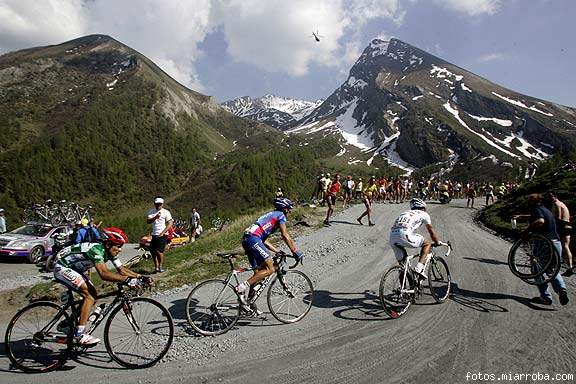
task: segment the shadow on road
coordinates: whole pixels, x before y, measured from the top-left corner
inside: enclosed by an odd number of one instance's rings
[[[331,292],[324,290],[315,291],[313,306],[321,308],[336,309],[333,313],[335,317],[347,320],[366,321],[380,321],[389,319],[386,313],[383,309],[378,296],[375,292],[367,290],[363,292]]]
[[[351,225],[360,226],[360,224],[356,222],[345,221],[337,220],[330,220],[330,224],[334,223],[343,224]]]
[[[495,265],[508,265],[508,263],[493,259],[481,258],[474,258],[468,257],[464,257],[461,259],[472,260],[477,261],[483,263]]]
[[[490,301],[499,300],[513,300],[530,308],[535,310],[546,311],[554,311],[554,308],[545,308],[534,304],[530,302],[530,299],[523,297],[501,293],[478,292],[461,288],[455,283],[453,283],[453,293],[451,296],[451,300],[465,307],[482,312],[509,312],[507,308]]]

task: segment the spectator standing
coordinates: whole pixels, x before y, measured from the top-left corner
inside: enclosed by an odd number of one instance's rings
[[[528,203],[531,209],[530,222],[528,226],[522,233],[522,237],[525,238],[531,233],[537,233],[549,239],[552,243],[561,257],[562,253],[562,249],[560,239],[557,232],[556,222],[552,212],[542,205],[542,196],[536,193],[528,196]],[[566,285],[560,274],[556,274],[552,281],[553,290],[559,295],[559,300],[561,305],[566,305],[569,301],[567,293]],[[552,297],[549,291],[547,283],[541,283],[537,285],[540,295],[539,297],[534,297],[531,301],[538,304],[548,305],[552,305]],[[541,276],[535,280],[541,282],[545,279]]]
[[[344,183],[344,197],[343,208],[346,208],[346,204],[351,202],[354,189],[355,185],[355,183],[353,180],[351,175],[349,175]]]
[[[492,201],[490,202],[494,203],[494,188],[490,183],[486,183],[484,189],[484,190],[486,201],[485,205],[489,205],[489,201]]]
[[[190,222],[189,221],[190,227],[190,241],[195,241],[196,236],[197,234],[197,230],[200,224],[200,216],[198,212],[197,211],[196,207],[193,207],[191,211]]]
[[[323,198],[322,190],[324,175],[323,173],[316,179],[316,183],[314,191],[312,195],[311,200],[319,200]]]
[[[472,182],[466,190],[467,203],[467,207],[469,207],[474,208],[474,202],[476,195],[475,185]]]
[[[155,266],[155,272],[163,272],[166,270],[163,266],[165,249],[168,242],[167,234],[168,230],[172,227],[173,221],[171,213],[167,209],[163,208],[164,200],[162,197],[156,197],[154,201],[154,208],[149,211],[147,215],[147,223],[152,225],[152,236],[150,244],[150,250]]]
[[[79,228],[73,241],[74,244],[87,243],[91,243],[98,242],[101,238],[100,233],[94,225],[93,220],[89,220],[85,218],[81,220],[81,228]]]
[[[573,228],[570,222],[570,213],[568,207],[562,202],[558,198],[555,191],[547,191],[546,198],[552,205],[552,210],[551,210],[556,221],[557,228],[562,247],[562,252],[569,268],[561,275],[565,277],[568,277],[576,273],[576,269],[574,267],[572,254],[570,248],[570,236]]]
[[[5,213],[4,209],[0,208],[0,234],[5,233],[7,229],[6,226]]]
[[[328,191],[328,189],[331,183],[330,176],[329,172],[328,174],[324,175],[326,176],[322,179],[321,180],[322,200],[321,205],[324,206],[326,200],[326,196]]]
[[[355,192],[355,199],[362,198],[363,185],[362,178],[358,178],[358,182],[356,183]]]

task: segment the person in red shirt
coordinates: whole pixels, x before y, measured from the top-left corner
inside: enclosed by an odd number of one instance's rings
[[[336,174],[330,185],[326,194],[325,200],[328,205],[328,209],[325,221],[324,222],[325,225],[330,226],[330,222],[329,221],[330,217],[333,213],[336,202],[337,195],[340,190],[341,186],[340,179],[340,175]]]

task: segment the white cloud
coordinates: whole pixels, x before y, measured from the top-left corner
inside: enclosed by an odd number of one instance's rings
[[[58,43],[81,36],[85,30],[86,24],[86,19],[82,0],[47,0],[37,1],[15,0],[0,0],[0,52],[11,51],[27,47]]]
[[[437,4],[452,10],[464,13],[470,16],[477,16],[483,14],[495,14],[499,9],[501,5],[502,1],[500,0],[433,0]]]
[[[173,77],[194,90],[204,90],[195,69],[195,64],[202,55],[201,44],[210,33],[218,29],[222,30],[227,44],[225,48],[234,61],[247,63],[269,72],[281,72],[296,76],[306,75],[311,65],[336,68],[341,72],[348,71],[351,64],[356,60],[367,43],[362,29],[372,20],[387,20],[398,25],[402,23],[409,8],[420,0],[297,0],[61,0],[0,0],[0,52],[40,45],[55,44],[91,33],[108,34],[147,56]],[[441,6],[472,16],[484,13],[491,14],[498,10],[501,0],[432,0]],[[318,44],[310,34],[317,29],[324,36]]]
[[[478,62],[482,63],[494,61],[502,60],[506,58],[506,54],[500,53],[495,52],[493,53],[484,54],[477,59]]]

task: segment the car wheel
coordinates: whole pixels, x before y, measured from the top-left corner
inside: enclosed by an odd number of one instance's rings
[[[43,248],[40,246],[35,246],[30,252],[28,257],[28,261],[35,264],[36,263],[41,259],[44,253]]]

